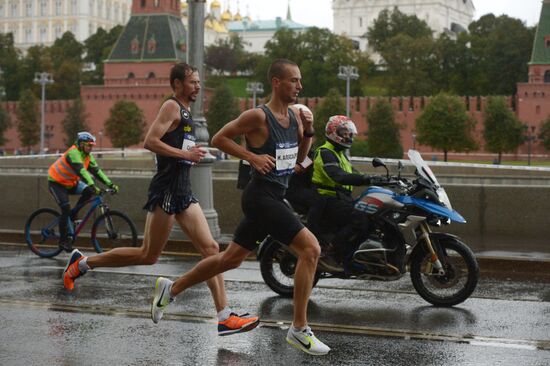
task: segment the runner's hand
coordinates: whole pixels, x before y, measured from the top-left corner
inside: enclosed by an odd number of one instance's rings
[[[255,155],[249,162],[252,167],[263,175],[267,174],[270,171],[276,166],[275,163],[275,159],[273,156],[266,154],[262,154],[264,155]]]
[[[200,162],[206,155],[206,151],[202,148],[198,146],[192,146],[187,152],[186,150],[186,155],[185,160],[187,160],[196,163]]]
[[[301,108],[299,109],[300,113],[300,118],[302,122],[304,132],[305,131],[312,131],[314,127],[313,126],[313,120],[314,122],[313,114],[308,110],[303,109],[305,108]]]

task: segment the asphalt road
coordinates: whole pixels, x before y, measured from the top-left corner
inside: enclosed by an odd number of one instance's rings
[[[484,271],[473,297],[455,308],[434,308],[415,293],[408,277],[390,283],[332,280],[321,281],[313,292],[309,308],[310,324],[318,337],[333,348],[329,355],[321,357],[307,355],[289,346],[284,339],[291,319],[292,301],[278,297],[262,281],[256,261],[246,261],[241,268],[225,274],[228,297],[234,310],[260,314],[262,321],[260,327],[248,333],[224,337],[217,336],[215,314],[208,288],[202,284],[188,290],[169,306],[161,323],[155,326],[150,319],[149,306],[155,278],[159,275],[174,277],[194,265],[196,257],[167,256],[154,266],[96,270],[79,279],[73,293],[64,291],[60,277],[68,255],[64,254],[53,260],[39,259],[25,248],[0,247],[0,365],[312,365],[550,365],[550,274],[534,271],[520,274],[502,269]]]

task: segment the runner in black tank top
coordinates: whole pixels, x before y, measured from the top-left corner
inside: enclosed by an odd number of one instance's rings
[[[193,163],[188,161],[156,154],[155,159],[157,168],[157,172],[154,176],[149,187],[148,200],[144,207],[148,211],[152,212],[158,204],[167,214],[176,214],[185,210],[190,204],[198,201],[193,195],[191,190],[190,173],[190,169]],[[180,107],[180,122],[176,129],[165,134],[161,139],[161,141],[173,147],[185,149],[195,145],[194,124],[190,113],[176,98],[172,97],[171,99],[177,102]]]

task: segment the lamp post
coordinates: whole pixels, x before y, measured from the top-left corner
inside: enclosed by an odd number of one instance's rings
[[[4,100],[4,99],[6,95],[5,89],[3,85],[1,86],[0,87],[0,101]],[[3,71],[0,67],[0,81],[2,80],[3,72]]]
[[[34,83],[41,85],[41,115],[40,138],[40,154],[44,154],[44,143],[45,123],[44,118],[45,120],[45,86],[48,84],[53,84],[54,81],[51,74],[46,72],[35,73]]]
[[[247,85],[246,90],[247,92],[252,94],[253,98],[253,108],[257,107],[256,106],[256,96],[257,94],[261,94],[264,92],[263,85],[261,82],[248,82]]]
[[[350,118],[350,80],[356,80],[359,76],[357,67],[353,66],[339,66],[339,71],[337,77],[340,79],[346,80],[346,116]]]
[[[531,164],[531,151],[532,141],[533,143],[535,139],[536,141],[535,131],[536,127],[534,126],[527,126],[527,130],[528,134],[527,138],[528,146],[528,166],[532,165]]]
[[[414,150],[416,150],[416,137],[417,137],[415,133],[412,133],[413,151]]]

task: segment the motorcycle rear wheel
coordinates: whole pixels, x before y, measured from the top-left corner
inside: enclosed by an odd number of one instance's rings
[[[294,275],[297,261],[296,257],[282,246],[279,242],[274,239],[270,239],[270,241],[263,244],[266,246],[260,259],[260,268],[262,277],[265,283],[276,293],[283,297],[292,298],[294,291]],[[320,277],[319,272],[316,272],[314,278],[312,287],[315,287]]]
[[[411,255],[410,268],[410,273],[412,284],[420,296],[427,301],[435,306],[444,307],[450,307],[463,302],[471,295],[476,288],[479,276],[479,267],[476,259],[473,253],[468,246],[453,236],[431,236],[430,238],[435,246],[440,247],[437,251],[439,258],[445,271],[445,275],[426,274],[426,267],[430,261],[430,254],[422,247],[418,246]]]

